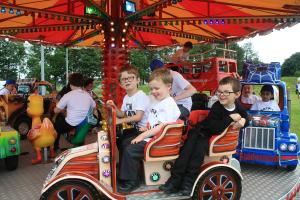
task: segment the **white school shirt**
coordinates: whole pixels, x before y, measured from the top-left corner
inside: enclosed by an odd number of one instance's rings
[[[266,111],[280,111],[280,109],[276,101],[274,100],[272,100],[265,102],[261,100],[258,101],[254,104],[252,105],[251,110]]]
[[[183,92],[186,87],[190,85],[190,83],[179,73],[175,71],[170,70],[171,74],[173,78],[172,87],[172,96],[174,97],[179,95]],[[191,97],[186,97],[188,98],[181,99],[176,101],[177,105],[181,105],[188,109],[190,112],[191,110],[192,105],[192,101]]]
[[[251,94],[249,97],[246,97],[242,96],[241,98],[241,102],[247,104],[254,104],[256,101],[261,100],[258,96],[254,95]]]
[[[178,119],[180,115],[180,111],[176,103],[173,98],[169,96],[161,101],[155,101],[151,104],[149,108],[148,121],[150,128],[153,128],[158,125],[162,123],[167,123],[176,122]],[[150,141],[150,138],[145,138],[144,141]]]
[[[136,112],[139,111],[143,111],[144,113],[142,120],[138,122],[132,122],[131,124],[135,126],[136,125],[139,127],[146,127],[147,123],[147,109],[149,106],[150,102],[149,97],[142,91],[140,90],[131,96],[126,95],[123,100],[121,111],[125,112],[127,116],[132,116],[136,115]]]
[[[89,94],[85,91],[81,89],[76,89],[69,92],[62,97],[56,107],[60,109],[64,109],[67,108],[67,115],[65,119],[67,123],[71,125],[72,126],[76,126],[80,124],[87,116],[90,107],[94,108],[96,104]]]

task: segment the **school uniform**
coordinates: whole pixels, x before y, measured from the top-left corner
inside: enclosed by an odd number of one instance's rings
[[[247,113],[236,101],[234,109],[228,110],[218,101],[214,103],[207,118],[200,122],[194,127],[189,131],[187,140],[181,150],[180,154],[178,158],[175,162],[173,167],[171,171],[171,176],[166,184],[172,184],[173,188],[180,189],[180,187],[191,188],[199,173],[200,166],[203,164],[204,158],[208,151],[209,144],[209,140],[211,136],[221,134],[234,120],[228,115],[235,113],[241,114],[241,117],[246,119],[245,127],[248,123]]]
[[[133,95],[131,96],[127,95],[123,98],[123,102],[121,107],[121,111],[123,111],[127,117],[130,117],[136,115],[137,111],[143,111],[144,113],[143,117],[140,121],[136,122],[133,122],[127,123],[133,127],[122,131],[118,131],[117,135],[117,145],[119,152],[120,160],[122,156],[123,146],[127,146],[128,140],[127,138],[137,137],[136,136],[140,134],[139,129],[141,127],[146,127],[147,125],[147,109],[149,106],[150,101],[148,96],[142,91],[140,90]]]
[[[144,157],[144,148],[147,142],[151,140],[151,138],[145,138],[144,140],[136,144],[130,144],[125,147],[123,151],[122,160],[120,166],[120,179],[125,180],[138,181],[138,175],[139,163]],[[153,128],[161,123],[165,123],[176,122],[180,115],[180,112],[173,98],[172,97],[168,97],[160,101],[156,101],[151,104],[149,108],[148,117],[149,128]]]

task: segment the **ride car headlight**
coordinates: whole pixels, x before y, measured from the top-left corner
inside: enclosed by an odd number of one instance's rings
[[[296,145],[294,144],[289,144],[288,146],[288,150],[292,152],[296,150]]]
[[[281,151],[286,151],[287,149],[287,144],[285,143],[281,143],[279,148],[280,148]]]
[[[16,139],[14,138],[10,138],[8,141],[9,144],[11,145],[15,145],[16,143]]]

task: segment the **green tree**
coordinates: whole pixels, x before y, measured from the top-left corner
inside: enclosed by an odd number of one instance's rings
[[[19,71],[23,71],[24,60],[25,50],[23,43],[0,40],[0,79],[12,79],[16,80],[18,77],[18,73]]]
[[[69,56],[68,54],[69,62],[69,72],[78,72],[82,73],[86,77],[93,77],[99,78],[102,67],[100,60],[101,60],[101,56],[98,49],[90,48],[91,49],[83,48],[79,48],[77,49],[69,49]],[[66,80],[66,70],[65,65],[66,49],[62,47],[58,48],[50,47],[45,47],[45,57],[44,61],[45,65],[45,80],[46,80],[56,85],[59,84],[65,84]],[[27,77],[33,77],[40,78],[40,62],[41,56],[40,49],[40,45],[33,44],[29,47],[28,51],[27,66]]]
[[[101,76],[100,72],[101,72],[103,67],[101,63],[102,58],[102,54],[100,53],[99,49],[93,48],[80,48],[78,49],[69,49],[69,67],[70,71],[74,72],[78,72],[82,73],[85,77],[100,78]]]
[[[298,52],[292,55],[287,59],[286,59],[282,65],[282,75],[284,76],[288,76],[295,75],[296,71],[300,70],[300,52]]]
[[[253,49],[252,43],[250,42],[245,43],[243,46],[242,44],[242,48],[244,51],[244,61],[251,61],[253,63],[258,63],[260,62],[257,54]]]

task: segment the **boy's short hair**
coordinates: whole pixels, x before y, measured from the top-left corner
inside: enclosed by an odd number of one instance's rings
[[[224,78],[219,81],[219,85],[223,85],[230,84],[232,86],[233,92],[237,92],[241,91],[241,86],[240,82],[237,78],[231,77],[226,77]]]
[[[94,79],[92,78],[88,78],[84,80],[84,87],[85,87],[94,82]]]
[[[118,78],[120,82],[121,75],[123,72],[127,72],[129,74],[133,74],[137,77],[135,78],[140,78],[138,70],[134,67],[132,66],[125,66],[127,67],[123,67],[121,68]]]
[[[270,92],[273,96],[274,90],[273,88],[272,85],[263,85],[263,87],[262,87],[260,92]]]
[[[165,68],[161,68],[154,70],[151,74],[149,78],[149,82],[153,80],[163,80],[161,81],[165,84],[172,84],[173,80],[173,78],[169,69]]]
[[[82,87],[83,85],[83,83],[84,79],[82,74],[80,73],[75,72],[75,73],[70,74],[69,77],[69,81],[70,85],[72,85],[76,87]]]
[[[184,47],[192,49],[193,47],[193,46],[192,42],[188,41],[189,42],[185,42]]]

